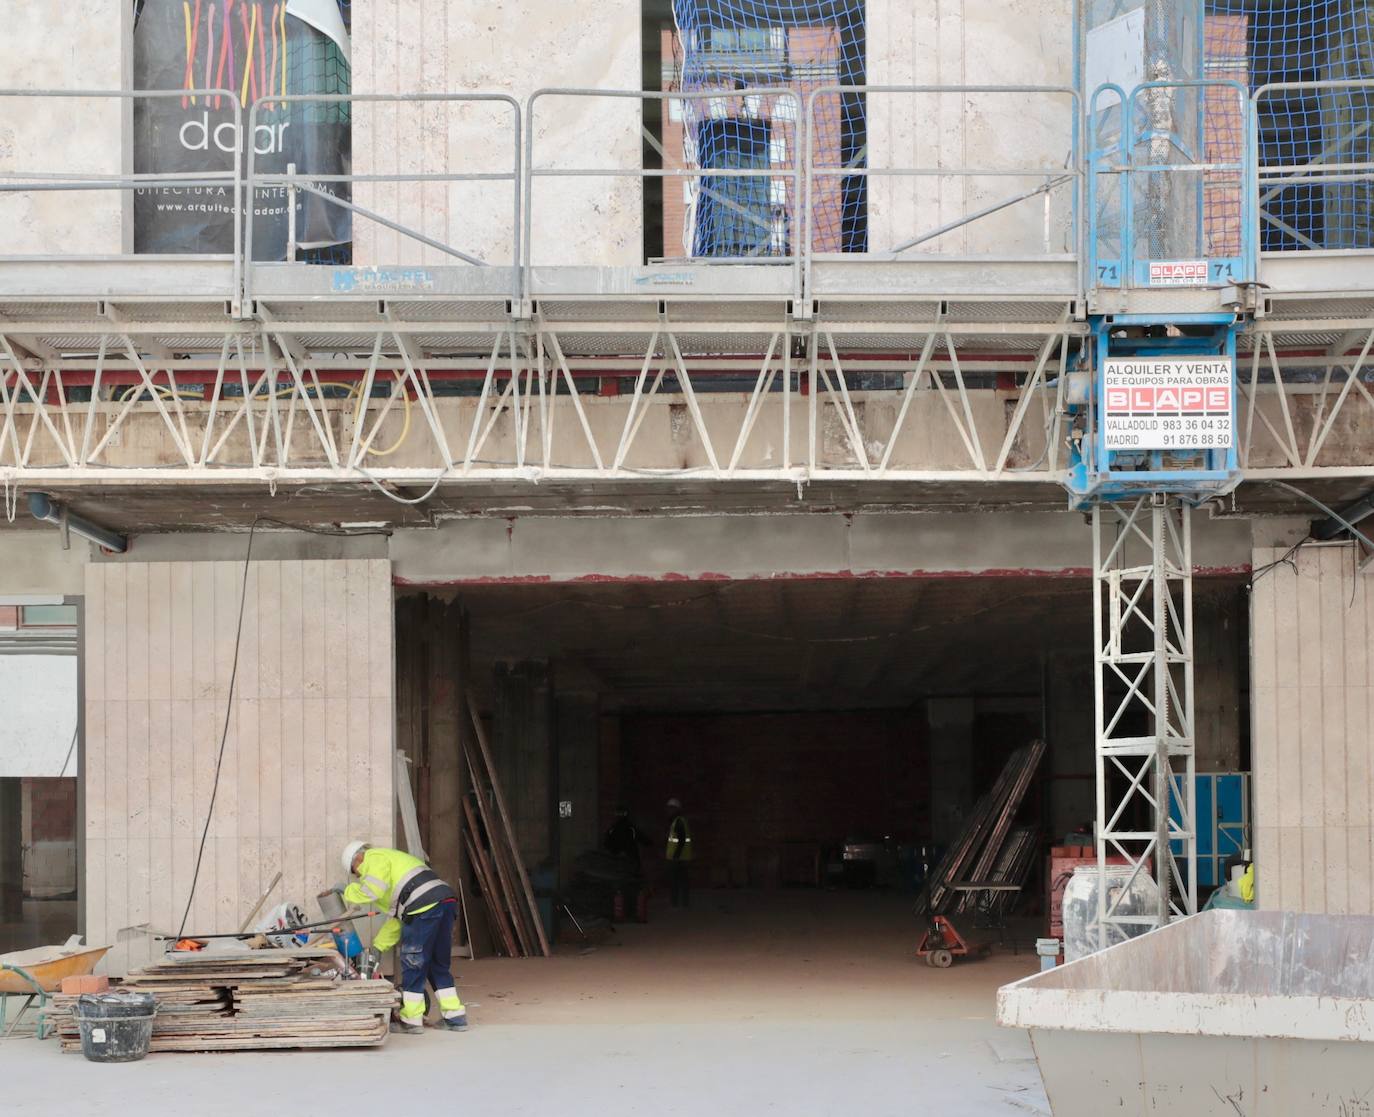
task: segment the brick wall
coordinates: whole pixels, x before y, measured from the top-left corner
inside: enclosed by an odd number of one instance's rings
[[[22,829],[23,855],[23,890],[26,898],[41,899],[70,896],[76,892],[77,778],[23,778],[21,789],[23,818]]]
[[[55,778],[27,778],[23,779],[25,803],[28,813],[27,826],[29,840],[34,842],[51,841],[73,841],[76,835],[77,811],[77,780],[73,777]]]
[[[1210,257],[1233,257],[1240,255],[1242,234],[1242,187],[1238,171],[1204,171],[1204,218],[1205,254]],[[1245,104],[1238,92],[1230,89],[1211,89],[1206,94],[1204,110],[1205,159],[1210,163],[1236,163],[1244,158]],[[1244,87],[1248,85],[1247,42],[1248,16],[1210,14],[1205,18],[1204,35],[1207,79],[1235,81]]]
[[[773,150],[782,157],[776,188],[783,191],[789,238],[786,254],[798,251],[801,228],[798,214],[804,198],[798,198],[792,172],[802,158],[797,117],[804,114],[812,91],[838,82],[841,53],[839,30],[833,26],[795,26],[787,29],[788,80],[751,83],[775,87],[785,85],[797,93],[797,102],[786,102],[776,97],[762,97],[752,110],[775,142]],[[818,176],[812,198],[814,247],[821,252],[839,252],[842,242],[843,184],[838,176]],[[671,177],[663,179],[664,257],[671,258],[691,255],[692,241],[685,187],[692,179]],[[666,169],[686,168],[684,117],[702,119],[711,112],[703,101],[685,102],[663,101],[660,111]],[[814,146],[816,167],[841,167],[843,132],[840,97],[830,96],[817,99]],[[681,89],[679,69],[683,52],[676,30],[666,29],[659,32],[664,92]],[[727,116],[748,116],[743,98],[723,97],[718,100]]]

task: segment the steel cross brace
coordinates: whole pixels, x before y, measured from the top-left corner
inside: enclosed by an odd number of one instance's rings
[[[1125,502],[1100,504],[1092,510],[1094,589],[1094,692],[1098,886],[1097,909],[1099,948],[1197,910],[1194,700],[1190,508],[1159,493]],[[1128,873],[1123,887],[1107,876],[1112,857]],[[1143,877],[1153,882],[1154,890],[1140,884]]]

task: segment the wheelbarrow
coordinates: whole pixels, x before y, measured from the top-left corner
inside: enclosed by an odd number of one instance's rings
[[[62,946],[47,946],[0,955],[0,1038],[10,1038],[30,1008],[37,1007],[36,1037],[42,1039],[46,1037],[48,1029],[45,1013],[50,994],[59,990],[63,979],[67,977],[89,975],[110,948],[106,946],[89,948],[76,944]],[[13,1019],[9,1020],[10,998],[23,999]]]

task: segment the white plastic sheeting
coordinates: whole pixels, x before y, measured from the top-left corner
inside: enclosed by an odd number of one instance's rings
[[[78,774],[77,750],[72,749],[78,714],[78,661],[75,655],[0,655],[0,777],[37,777],[74,776]]]

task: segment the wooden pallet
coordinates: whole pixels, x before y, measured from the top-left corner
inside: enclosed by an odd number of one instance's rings
[[[244,955],[170,959],[131,973],[119,987],[124,992],[151,992],[157,1005],[150,1052],[188,1052],[378,1046],[386,1042],[392,1010],[400,1000],[394,986],[385,980],[349,981],[322,977],[319,952],[263,950]],[[75,996],[56,995],[47,1014],[59,1033],[64,1051],[81,1050]]]

